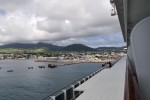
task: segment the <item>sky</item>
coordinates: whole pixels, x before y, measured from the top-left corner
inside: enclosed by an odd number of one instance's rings
[[[124,46],[125,44],[122,35],[117,15],[112,17],[110,12],[111,6],[109,2],[109,0],[0,0],[0,45],[11,43],[35,43],[39,42],[50,43],[57,45],[64,46],[77,43],[83,44],[91,47],[114,46]]]

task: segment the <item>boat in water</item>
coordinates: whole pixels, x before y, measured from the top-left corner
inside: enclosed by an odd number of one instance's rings
[[[28,69],[33,69],[33,67],[28,67]]]
[[[53,64],[48,64],[48,68],[56,68],[58,66]]]
[[[45,66],[37,66],[40,68],[45,68]]]
[[[7,70],[7,72],[13,72],[15,70]]]

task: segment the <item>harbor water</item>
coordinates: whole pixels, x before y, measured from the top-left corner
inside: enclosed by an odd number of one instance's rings
[[[55,68],[49,68],[46,66],[50,63],[46,62],[36,62],[33,60],[0,60],[0,68],[1,66],[0,73],[0,100],[40,100],[44,97],[53,93],[74,82],[87,75],[101,68],[101,64],[99,63],[83,63],[70,65],[62,66]],[[44,66],[47,68],[40,68],[37,66]],[[13,72],[6,72],[9,70],[13,70]],[[33,69],[28,69],[28,67],[33,67]],[[58,64],[63,64],[61,63],[55,63]]]

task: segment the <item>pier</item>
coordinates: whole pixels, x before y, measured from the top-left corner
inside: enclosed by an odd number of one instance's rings
[[[48,68],[54,68],[62,66],[65,66],[77,64],[83,63],[81,62],[79,63],[71,63],[59,64],[48,64]]]

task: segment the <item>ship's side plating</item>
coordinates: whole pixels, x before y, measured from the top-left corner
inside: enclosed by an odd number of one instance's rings
[[[150,13],[150,1],[148,0],[113,0],[115,4],[117,11],[118,16],[124,39],[127,44],[128,50],[128,54],[127,65],[128,69],[126,78],[127,82],[126,83],[125,100],[150,100],[150,94],[149,96],[150,90],[150,77],[149,79],[150,73],[150,38]]]

